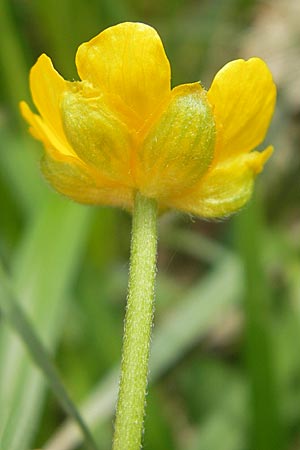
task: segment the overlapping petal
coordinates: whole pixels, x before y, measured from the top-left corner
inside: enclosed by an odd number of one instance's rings
[[[200,183],[192,190],[184,196],[170,199],[168,206],[174,208],[199,216],[209,218],[218,218],[227,216],[243,207],[252,194],[255,177],[263,168],[263,166],[272,153],[272,147],[268,147],[264,152],[254,152],[229,159],[211,169],[202,179]]]
[[[170,67],[160,38],[153,28],[141,23],[123,23],[107,29],[88,42],[81,45],[78,49],[76,57],[76,63],[79,75],[82,80],[87,80],[103,92],[120,96],[126,105],[130,107],[137,118],[140,125],[155,112],[159,105],[170,93]]]
[[[54,153],[58,153],[67,156],[73,154],[73,151],[64,137],[64,140],[60,139],[60,136],[55,133],[55,130],[52,130],[39,115],[33,113],[30,109],[26,102],[20,102],[20,109],[23,116],[30,126],[29,130],[33,137],[40,141],[44,144],[45,148],[50,154]]]
[[[25,117],[30,123],[32,127],[42,140],[44,135],[46,141],[50,139],[53,146],[57,147],[62,152],[67,155],[72,155],[73,151],[65,136],[62,124],[60,110],[60,103],[62,95],[68,88],[69,83],[63,79],[53,67],[51,59],[44,54],[38,58],[36,63],[32,68],[30,72],[30,87],[33,100],[42,118],[42,123],[34,118],[33,112],[31,116],[27,108],[23,106],[23,110]]]
[[[93,173],[90,168],[81,162],[77,158],[69,157],[65,157],[60,160],[54,159],[46,154],[41,161],[41,168],[44,176],[55,189],[60,193],[80,203],[87,204],[117,206],[131,210],[133,205],[133,195],[132,190],[118,184],[103,179],[101,174]]]
[[[247,61],[241,59],[233,61],[225,65],[216,75],[208,92],[208,98],[214,109],[214,113],[218,132],[218,136],[216,150],[216,160],[221,161],[236,155],[248,152],[256,147],[264,140],[274,109],[276,97],[276,88],[273,81],[272,76],[266,64],[260,58],[252,58]]]
[[[179,86],[172,91],[172,95],[162,114],[147,134],[144,141],[138,150],[137,161],[137,183],[141,192],[148,196],[161,199],[185,190],[199,180],[208,168],[212,160],[215,141],[215,128],[212,110],[206,98],[206,93],[198,82]]]
[[[101,173],[112,179],[117,180],[126,185],[131,184],[131,155],[136,146],[135,139],[135,133],[130,130],[126,126],[111,109],[106,103],[104,96],[92,96],[89,87],[85,88],[84,83],[78,83],[72,91],[67,91],[63,96],[61,103],[61,112],[64,129],[69,142],[79,158],[89,165],[91,165],[101,171]]]

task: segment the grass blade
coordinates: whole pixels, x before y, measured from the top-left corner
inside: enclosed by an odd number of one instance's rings
[[[284,448],[283,441],[283,432],[277,395],[278,389],[278,383],[274,357],[275,353],[273,347],[271,313],[271,293],[264,272],[261,249],[263,248],[262,241],[263,225],[260,207],[256,202],[252,202],[250,206],[236,218],[237,234],[241,257],[245,271],[245,298],[244,302],[246,315],[245,334],[245,356],[250,382],[252,419],[252,447],[258,450],[280,450]]]
[[[69,296],[68,289],[77,270],[89,222],[89,210],[57,198],[51,202],[45,204],[43,208],[30,224],[22,242],[21,247],[15,256],[15,261],[12,278],[20,304],[30,319],[43,342],[50,350],[54,348],[63,325],[63,319],[67,301]],[[28,450],[39,421],[45,393],[45,381],[41,374],[33,364],[24,348],[12,329],[4,322],[1,327],[0,334],[0,402],[1,406],[0,439],[5,450]]]
[[[23,343],[27,348],[30,354],[37,365],[42,371],[56,396],[66,413],[72,417],[82,432],[88,446],[92,450],[98,449],[88,428],[78,412],[76,408],[64,387],[54,366],[49,357],[43,345],[36,334],[34,329],[19,305],[16,299],[16,295],[8,278],[0,264],[0,306],[2,311],[7,319],[21,339]]]

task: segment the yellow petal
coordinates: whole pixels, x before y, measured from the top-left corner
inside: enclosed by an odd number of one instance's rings
[[[80,203],[87,204],[95,204],[117,206],[128,209],[132,209],[133,201],[131,191],[125,187],[104,180],[99,178],[77,159],[70,157],[65,157],[61,160],[56,160],[47,155],[45,155],[41,162],[41,167],[43,174],[56,191]]]
[[[130,133],[126,125],[122,123],[110,108],[106,104],[103,97],[91,97],[83,82],[75,85],[74,90],[65,93],[62,100],[61,107],[64,129],[67,137],[77,155],[86,163],[96,168],[111,179],[118,180],[124,184],[132,183],[131,178],[131,153],[134,148],[134,134]]]
[[[276,97],[276,88],[270,71],[265,63],[260,58],[252,58],[247,61],[241,60],[233,61],[225,65],[217,74],[214,79],[211,87],[208,92],[208,98],[214,109],[214,113],[218,132],[218,136],[216,152],[216,158],[220,161],[232,156],[248,152],[259,145],[263,141],[269,125],[274,109]]]
[[[38,58],[36,63],[32,68],[30,72],[30,87],[33,100],[43,120],[47,134],[51,134],[55,137],[55,141],[61,144],[54,144],[60,146],[60,150],[72,156],[73,152],[67,141],[63,130],[60,111],[60,102],[62,94],[68,87],[69,83],[64,80],[53,67],[51,59],[44,54]],[[30,119],[29,114],[25,112],[25,119]],[[36,132],[40,135],[41,130]],[[32,128],[36,127],[31,123]]]
[[[118,94],[129,108],[131,108],[138,118],[140,125],[156,110],[159,104],[170,93],[170,67],[161,40],[157,33],[152,27],[139,23],[123,23],[107,29],[88,42],[81,45],[78,49],[76,57],[76,63],[81,80],[87,80],[104,92],[111,94]]]
[[[245,205],[252,193],[255,176],[262,170],[264,164],[270,156],[272,152],[272,147],[269,147],[261,153],[254,152],[236,157],[223,162],[210,170],[203,178],[196,188],[186,195],[180,198],[170,200],[167,206],[171,207],[194,214],[198,216],[209,218],[218,218],[227,216],[235,212]]]
[[[166,106],[162,114],[146,135],[143,145],[139,148],[136,162],[137,172],[137,183],[138,187],[144,195],[157,198],[164,198],[173,194],[177,195],[198,181],[203,175],[212,161],[215,141],[215,127],[212,110],[206,98],[206,93],[198,82],[192,84],[179,86],[173,90],[170,102]]]
[[[70,155],[73,151],[67,142],[66,139],[62,140],[43,120],[39,115],[33,113],[30,109],[26,102],[22,101],[20,104],[20,109],[23,116],[30,126],[29,130],[35,139],[39,140],[43,143],[45,148],[47,152],[52,153],[60,153],[63,155]]]

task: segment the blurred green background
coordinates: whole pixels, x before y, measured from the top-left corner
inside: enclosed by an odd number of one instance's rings
[[[262,175],[257,179],[255,196],[244,210],[228,221],[206,222],[176,213],[165,215],[160,219],[156,314],[144,441],[144,450],[300,450],[300,151],[300,3],[296,0],[159,0],[0,0],[1,60],[0,83],[0,255],[18,294],[18,298],[54,359],[64,382],[76,404],[80,406],[96,437],[100,450],[110,449],[118,365],[120,358],[129,255],[130,216],[120,210],[80,206],[60,197],[48,187],[38,171],[42,146],[30,137],[18,111],[19,99],[29,100],[28,71],[42,51],[51,57],[57,70],[67,79],[76,79],[74,57],[77,47],[108,26],[124,21],[142,21],[155,27],[161,36],[171,63],[173,85],[199,80],[208,88],[216,71],[229,60],[240,57],[260,56],[266,60],[272,70],[279,92],[276,112],[267,140],[276,150]],[[0,321],[0,450],[25,450],[43,447],[47,450],[83,449],[80,434],[66,419],[62,409],[9,323]]]

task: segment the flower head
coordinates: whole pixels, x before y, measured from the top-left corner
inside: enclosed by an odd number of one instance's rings
[[[39,115],[33,113],[25,102],[21,102],[22,114],[29,124],[32,135],[44,144],[45,150],[41,165],[43,174],[56,190],[81,203],[120,206],[131,210],[136,191],[155,199],[161,209],[174,208],[204,217],[223,217],[241,208],[251,195],[256,174],[260,172],[273,149],[269,147],[262,152],[252,151],[263,141],[274,110],[276,91],[270,71],[261,59],[237,60],[228,63],[217,73],[209,90],[205,91],[199,82],[170,87],[170,66],[157,32],[149,26],[139,23],[123,23],[107,29],[77,49],[76,64],[81,81],[70,82],[63,79],[53,67],[51,60],[43,53],[32,68],[30,74],[30,86],[33,99]]]

